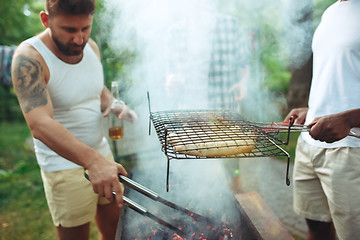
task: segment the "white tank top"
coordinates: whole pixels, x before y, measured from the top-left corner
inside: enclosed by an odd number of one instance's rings
[[[349,0],[351,1],[336,2],[325,11],[321,21],[314,35],[312,47],[314,55],[314,69],[310,95],[309,98],[309,109],[306,120],[306,124],[309,124],[314,118],[322,116],[360,108],[360,30],[359,26],[360,18],[360,0]],[[329,144],[312,139],[308,133],[303,133],[304,140],[315,146],[326,148],[343,147],[360,147],[360,139],[353,137],[347,137],[334,143]]]
[[[104,84],[103,72],[101,63],[89,44],[88,43],[84,49],[83,59],[78,64],[67,64],[54,55],[39,38],[36,36],[25,41],[25,42],[33,46],[42,56],[50,72],[50,77],[47,86],[53,106],[54,114],[54,119],[60,123],[72,133],[76,138],[94,149],[104,156],[110,153],[110,148],[103,134],[102,126],[101,101],[100,97]],[[34,139],[35,151],[38,163],[40,167],[43,171],[56,171],[82,167],[74,163],[63,158],[50,149],[39,140]]]

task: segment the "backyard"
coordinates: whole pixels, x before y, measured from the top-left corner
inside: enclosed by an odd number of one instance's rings
[[[23,122],[18,122],[12,123],[2,122],[0,125],[0,183],[0,239],[55,239],[56,233],[51,221],[43,191],[42,183],[38,166],[33,152],[26,141],[31,135],[27,125]]]
[[[0,240],[31,240],[35,239],[48,240],[57,239],[56,231],[51,219],[48,209],[43,189],[39,168],[36,161],[34,153],[31,147],[31,134],[25,122],[16,122],[12,123],[2,122],[0,125],[0,218]],[[93,225],[91,232],[91,239],[96,239],[97,233],[94,223],[90,223]]]
[[[39,169],[32,146],[32,139],[30,131],[23,117],[12,86],[5,86],[0,81],[0,240],[30,240],[34,239],[47,240],[57,240],[57,234],[49,213],[44,193]],[[290,106],[288,98],[290,89],[297,84],[292,81],[293,72],[299,71],[301,77],[301,71],[306,71],[310,69],[293,69],[288,66],[284,58],[279,57],[282,51],[282,42],[277,41],[276,36],[285,33],[275,29],[276,25],[264,18],[256,32],[259,36],[259,42],[253,45],[257,47],[256,64],[260,64],[264,75],[264,85],[261,89],[269,90],[272,96],[282,99],[281,117],[276,111],[280,119],[287,113],[289,107],[297,107],[298,102]],[[37,14],[43,9],[43,1],[35,0],[24,0],[14,1],[0,0],[0,30],[3,34],[0,38],[0,46],[15,46],[24,40],[43,30]],[[95,16],[92,38],[98,43],[101,53],[101,59],[104,68],[105,84],[109,87],[112,80],[121,78],[126,80],[126,88],[134,83],[132,78],[128,76],[135,59],[140,63],[141,56],[137,56],[138,52],[125,48],[120,51],[115,51],[109,46],[108,35],[113,26],[111,21],[107,22],[99,19],[105,15],[115,18],[118,13],[113,9],[109,14],[103,5],[105,1],[97,1],[98,10]],[[312,14],[306,16],[314,17],[311,21],[317,23],[324,9],[334,1],[330,0],[315,0]],[[288,145],[283,148],[291,154],[291,159],[294,159],[296,142],[298,134],[293,134]],[[97,239],[97,231],[92,221],[91,234],[91,240]],[[297,83],[306,92],[302,83],[311,80],[299,78]],[[299,102],[306,103],[306,97]],[[294,87],[292,91],[299,92]],[[274,110],[269,108],[269,112]]]

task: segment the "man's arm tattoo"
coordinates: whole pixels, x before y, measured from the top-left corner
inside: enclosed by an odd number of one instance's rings
[[[14,59],[14,66],[13,70],[14,76],[14,83],[20,104],[25,114],[33,109],[41,106],[45,106],[48,102],[46,87],[43,77],[43,69],[39,61],[20,55]]]

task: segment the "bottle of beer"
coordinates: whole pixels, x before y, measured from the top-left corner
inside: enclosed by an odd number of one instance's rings
[[[117,81],[113,81],[111,85],[111,92],[114,98],[114,100],[112,104],[112,110],[108,118],[109,118],[109,136],[110,138],[115,140],[117,139],[121,139],[123,136],[123,130],[124,132],[123,125],[123,120],[118,118],[119,113],[120,114],[122,106],[126,103],[120,100],[119,87],[118,83]]]

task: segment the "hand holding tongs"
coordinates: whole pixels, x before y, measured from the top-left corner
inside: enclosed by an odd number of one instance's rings
[[[281,122],[279,123],[273,123],[270,125],[268,124],[262,127],[265,131],[269,131],[286,132],[290,129],[290,132],[309,132],[311,128],[310,126],[301,124],[294,124],[292,125],[286,122]],[[351,129],[348,135],[353,137],[360,138],[360,128],[351,128]]]
[[[209,224],[211,220],[190,210],[177,205],[176,204],[165,199],[155,192],[126,177],[119,174],[118,176],[120,181],[125,185],[133,189],[155,201],[162,203],[167,206],[180,211],[190,216],[198,221],[205,221]],[[145,208],[123,195],[123,200],[124,204],[142,215],[146,216],[176,232],[177,234],[181,235],[184,233],[180,229],[160,218],[154,215]],[[85,171],[84,175],[90,182],[88,174]],[[116,192],[113,192],[115,197]]]

